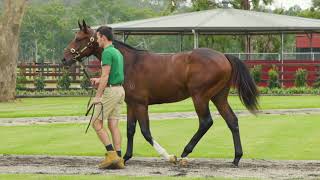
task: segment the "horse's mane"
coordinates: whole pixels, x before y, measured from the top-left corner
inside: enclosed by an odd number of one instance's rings
[[[113,44],[116,46],[120,46],[118,45],[123,46],[124,46],[129,49],[136,51],[143,52],[147,52],[147,50],[138,49],[131,46],[118,40],[113,40]]]

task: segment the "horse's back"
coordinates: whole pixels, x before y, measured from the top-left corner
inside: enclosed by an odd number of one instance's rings
[[[223,53],[211,49],[205,48],[199,48],[191,51],[189,58],[189,68],[188,66],[189,72],[188,74],[189,78],[188,85],[192,95],[196,92],[205,92],[211,95],[219,91],[224,87],[230,82],[232,74],[232,67],[229,61]],[[206,92],[209,90],[211,92]]]

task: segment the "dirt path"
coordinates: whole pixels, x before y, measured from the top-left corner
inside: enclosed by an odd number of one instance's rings
[[[62,123],[87,123],[89,119],[89,117],[81,116],[60,116],[58,117],[42,117],[20,118],[0,118],[0,126],[6,126],[27,125],[41,124]],[[175,112],[173,113],[153,113],[155,114],[150,113],[150,119],[153,120],[174,119],[189,118],[197,118],[197,116],[195,112]],[[266,110],[260,111],[259,115],[260,114],[293,114],[320,114],[320,108],[307,108],[305,109],[294,109]],[[249,111],[243,110],[245,111],[236,111],[235,113],[239,116],[243,116],[250,115]],[[210,113],[214,116],[216,116],[220,114],[217,112]],[[126,116],[122,116],[122,120],[126,120]]]
[[[294,178],[303,179],[320,179],[320,161],[291,161],[263,160],[245,159],[240,162],[239,168],[236,168],[231,165],[231,160],[219,159],[190,159],[190,162],[188,166],[183,168],[178,165],[170,164],[159,158],[135,158],[129,161],[125,169],[119,170],[99,170],[96,166],[102,157],[65,156],[33,156],[29,155],[25,156],[5,155],[0,155],[0,173],[20,173],[43,174],[104,174],[136,176],[181,176],[204,177],[228,177],[233,178],[246,177],[268,179],[290,179]]]

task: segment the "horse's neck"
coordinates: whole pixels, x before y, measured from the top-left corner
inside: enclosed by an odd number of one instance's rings
[[[102,51],[103,53],[103,48],[99,47],[98,46],[93,54],[95,57],[101,61]]]
[[[117,47],[123,56],[125,61],[125,65],[126,67],[130,67],[132,64],[136,64],[138,60],[139,61],[143,61],[144,60],[142,54],[143,52],[138,51],[133,49],[131,49],[122,45],[118,45],[118,47]]]

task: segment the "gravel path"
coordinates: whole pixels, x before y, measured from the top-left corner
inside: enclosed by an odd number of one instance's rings
[[[307,161],[262,160],[248,159],[241,160],[238,169],[231,165],[231,160],[225,159],[190,159],[188,167],[181,167],[178,165],[171,164],[159,158],[134,158],[128,162],[126,168],[121,170],[99,170],[96,165],[102,160],[102,157],[68,156],[50,156],[28,155],[24,156],[12,155],[0,155],[0,173],[9,173],[18,174],[22,173],[35,174],[81,174],[85,175],[92,174],[122,175],[133,176],[177,176],[200,177],[224,177],[235,178],[246,177],[264,179],[291,179],[295,178],[300,179],[320,179],[320,161],[311,160]]]
[[[0,118],[0,126],[6,126],[27,125],[41,124],[62,123],[87,123],[90,117],[80,116],[60,116],[56,117],[41,117],[19,118]],[[320,114],[320,108],[308,108],[306,109],[284,109],[266,110],[260,111],[259,115],[260,114],[284,114],[282,115],[289,114]],[[197,118],[197,116],[195,112],[175,112],[173,113],[153,113],[155,114],[150,113],[150,119],[153,120],[174,119],[189,118]],[[239,116],[243,116],[250,115],[249,111],[244,110],[246,111],[235,111],[235,113]],[[220,114],[217,112],[210,113],[214,116],[216,116]],[[126,116],[122,116],[122,120],[126,120]]]

